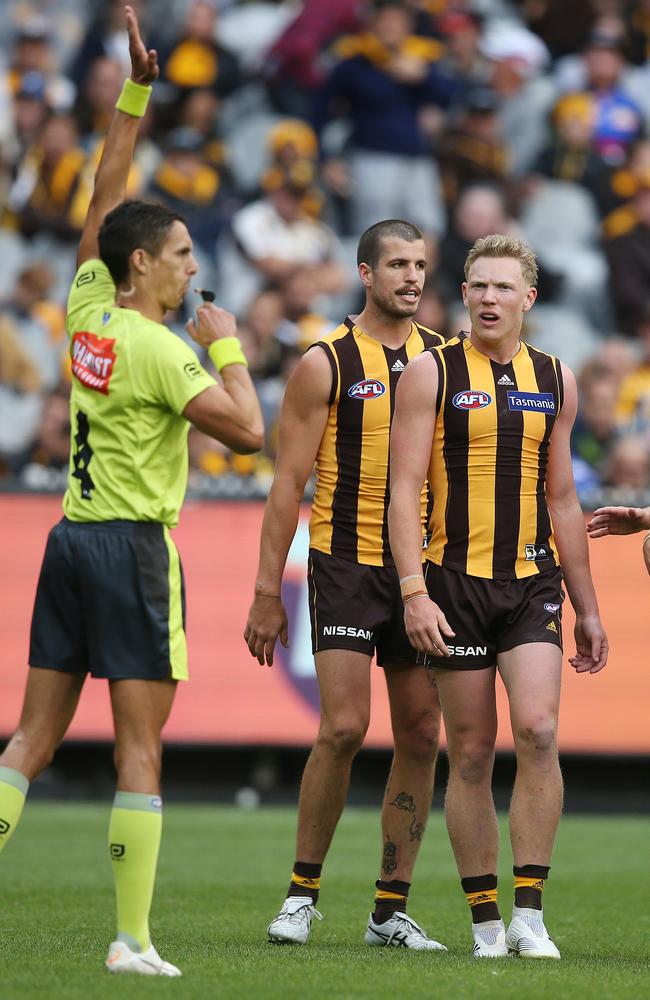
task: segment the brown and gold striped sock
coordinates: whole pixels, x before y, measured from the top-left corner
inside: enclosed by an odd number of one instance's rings
[[[493,874],[484,874],[484,875],[469,877],[461,879],[461,884],[471,910],[473,923],[477,924],[487,921],[500,919],[500,914],[497,903],[497,876]]]
[[[382,924],[388,920],[395,912],[406,912],[410,883],[397,880],[386,881],[377,879],[374,909],[372,918],[375,923]]]
[[[542,910],[542,894],[545,882],[550,870],[548,866],[532,865],[513,866],[514,886],[514,906]]]
[[[314,906],[318,899],[320,888],[320,879],[322,868],[322,864],[307,863],[296,861],[294,864],[290,883],[287,896],[311,896]]]

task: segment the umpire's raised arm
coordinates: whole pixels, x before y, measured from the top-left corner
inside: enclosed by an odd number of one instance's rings
[[[156,51],[146,49],[141,37],[137,18],[132,7],[125,5],[125,10],[131,62],[131,75],[125,82],[109,127],[100,161],[97,169],[93,191],[77,254],[77,267],[87,260],[98,257],[98,231],[107,213],[124,200],[127,180],[131,165],[140,122],[145,112],[152,89],[151,85],[159,74]]]

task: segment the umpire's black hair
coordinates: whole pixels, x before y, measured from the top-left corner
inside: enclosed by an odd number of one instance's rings
[[[357,266],[364,262],[372,268],[376,267],[382,250],[381,241],[385,238],[396,237],[411,243],[423,239],[423,234],[417,226],[403,220],[391,219],[374,224],[363,233],[359,241],[357,252]]]
[[[184,222],[183,217],[164,205],[133,200],[128,200],[121,203],[107,214],[99,230],[98,237],[100,259],[106,264],[116,286],[126,282],[129,275],[129,258],[135,249],[144,249],[153,257],[159,253],[172,225],[176,221]]]

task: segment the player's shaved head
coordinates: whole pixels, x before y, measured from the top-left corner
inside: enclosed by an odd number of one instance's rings
[[[423,234],[416,226],[403,220],[392,219],[382,221],[373,225],[364,232],[359,241],[357,253],[357,265],[364,263],[374,269],[377,265],[383,249],[383,239],[397,238],[409,242],[415,242],[423,239]]]

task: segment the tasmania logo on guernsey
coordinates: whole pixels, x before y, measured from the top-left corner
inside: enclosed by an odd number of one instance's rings
[[[102,338],[88,332],[78,332],[73,335],[71,347],[72,373],[85,387],[107,395],[116,357],[114,351],[115,339]]]

